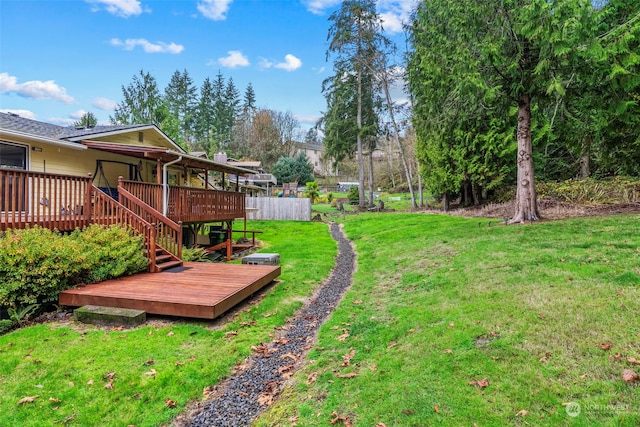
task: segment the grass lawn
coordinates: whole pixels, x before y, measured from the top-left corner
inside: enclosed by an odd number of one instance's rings
[[[626,384],[621,375],[626,368],[640,372],[640,336],[640,215],[583,218],[518,226],[489,225],[488,220],[421,214],[390,214],[342,216],[346,233],[358,251],[358,267],[353,284],[342,303],[320,331],[318,344],[311,350],[305,367],[294,376],[282,398],[257,421],[256,426],[288,425],[421,426],[428,425],[461,426],[531,425],[540,426],[640,425],[640,383]]]
[[[282,325],[330,272],[337,249],[326,224],[294,222],[253,222],[249,224],[250,229],[265,230],[258,238],[268,243],[263,251],[280,253],[282,264],[281,283],[269,289],[264,298],[251,304],[226,324],[181,319],[173,324],[162,323],[133,330],[103,330],[88,325],[80,327],[66,326],[54,323],[26,327],[0,337],[0,426],[45,426],[66,425],[89,426],[157,426],[168,422],[183,410],[188,402],[202,397],[203,389],[225,376],[252,351],[250,347],[270,340],[275,328]],[[24,397],[34,401],[18,404]]]

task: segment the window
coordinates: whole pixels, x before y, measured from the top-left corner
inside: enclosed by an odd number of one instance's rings
[[[5,211],[25,211],[25,195],[26,184],[24,177],[18,178],[17,182],[14,182],[15,177],[5,176],[0,180],[0,210]],[[27,170],[27,146],[25,146],[0,142],[0,168],[5,168]],[[17,194],[21,196],[17,199],[21,201],[17,203],[14,199]],[[5,194],[11,195],[6,201]]]
[[[27,160],[27,147],[24,146],[0,142],[0,167],[26,170]]]

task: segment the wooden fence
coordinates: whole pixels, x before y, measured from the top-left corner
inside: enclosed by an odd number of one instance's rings
[[[282,198],[260,197],[246,197],[246,203],[247,219],[260,220],[286,220],[307,221],[311,221],[311,206],[310,199],[306,198]]]

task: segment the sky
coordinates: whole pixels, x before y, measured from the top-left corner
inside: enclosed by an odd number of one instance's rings
[[[71,125],[87,112],[93,113],[101,124],[108,124],[116,104],[122,100],[122,86],[126,87],[141,70],[154,76],[162,93],[175,71],[188,72],[198,90],[207,76],[213,81],[219,72],[227,81],[230,77],[242,95],[249,83],[253,86],[258,106],[293,114],[303,129],[311,127],[327,107],[321,89],[323,80],[332,75],[332,61],[326,62],[327,34],[330,26],[329,15],[339,7],[340,0],[28,0],[0,0],[0,111],[16,113],[23,117],[61,125]],[[407,21],[418,0],[377,0],[377,9],[384,22],[385,33],[403,50],[405,45],[402,23]]]

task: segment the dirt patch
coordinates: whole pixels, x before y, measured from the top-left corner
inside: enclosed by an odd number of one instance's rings
[[[539,201],[539,208],[542,220],[554,220],[580,217],[640,213],[640,203],[629,203],[585,206],[565,204],[553,199],[543,199]],[[461,208],[452,210],[447,214],[466,217],[497,218],[501,220],[505,218],[511,218],[515,210],[513,201],[499,204],[490,204],[478,207]],[[439,210],[430,210],[427,212],[436,213],[443,213]]]

